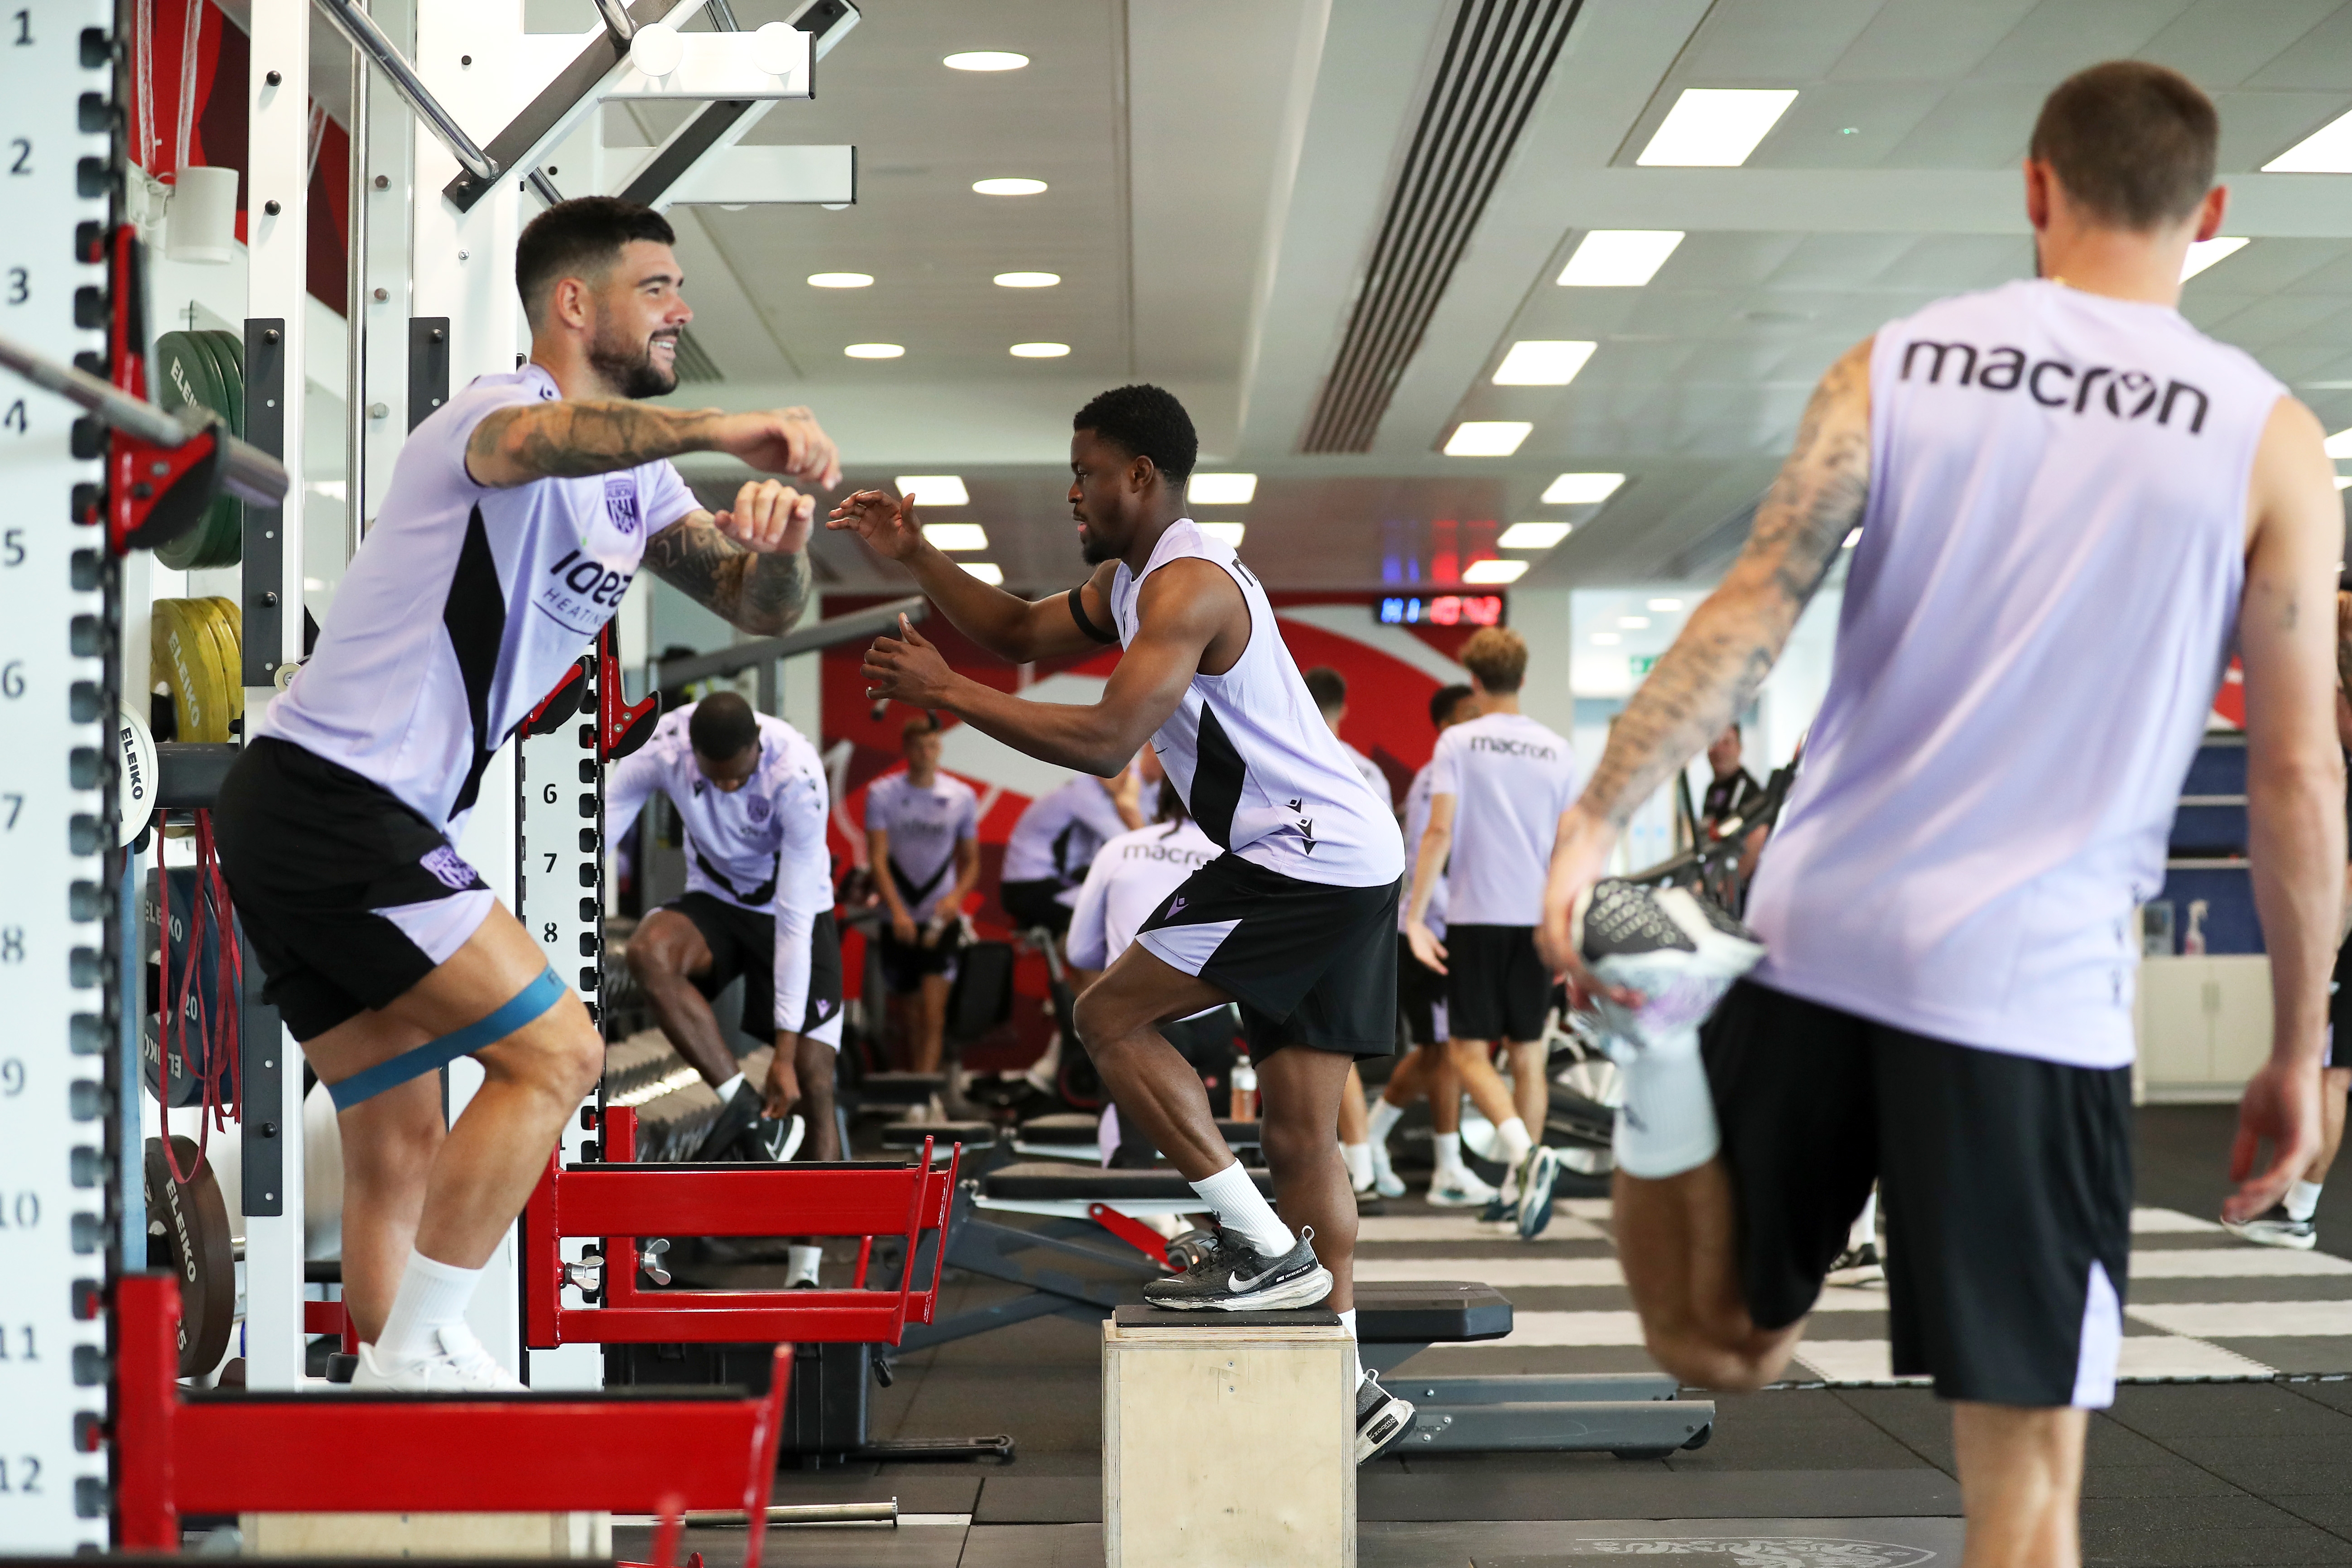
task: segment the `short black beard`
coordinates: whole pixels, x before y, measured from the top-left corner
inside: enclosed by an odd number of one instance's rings
[[[1097,565],[1118,558],[1121,553],[1089,529],[1081,535],[1082,560],[1088,565]]]
[[[615,387],[624,398],[640,399],[664,395],[676,390],[680,380],[674,367],[667,373],[656,367],[651,357],[652,342],[671,334],[663,333],[650,339],[632,351],[601,338],[588,348],[588,362],[606,383]]]

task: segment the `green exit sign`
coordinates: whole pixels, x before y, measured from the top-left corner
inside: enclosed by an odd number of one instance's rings
[[[1649,673],[1657,661],[1657,656],[1629,656],[1629,664],[1632,675],[1641,677]]]

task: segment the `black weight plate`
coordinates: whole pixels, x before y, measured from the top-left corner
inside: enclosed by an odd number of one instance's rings
[[[145,1142],[144,1171],[149,1239],[148,1268],[168,1268],[177,1279],[181,1294],[178,1376],[190,1378],[216,1367],[226,1352],[233,1325],[236,1293],[234,1242],[225,1199],[212,1170],[192,1140],[173,1136],[173,1157],[184,1169],[194,1168],[194,1176],[184,1187],[173,1178],[160,1138]]]
[[[190,331],[165,332],[154,344],[156,381],[153,401],[169,412],[192,405],[210,408],[222,399],[212,358]],[[200,563],[206,554],[219,503],[215,502],[196,527],[155,550],[155,558],[166,567],[183,571]]]

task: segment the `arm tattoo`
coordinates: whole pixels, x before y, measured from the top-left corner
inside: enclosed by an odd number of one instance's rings
[[[707,411],[675,411],[630,401],[551,401],[499,409],[479,421],[468,443],[469,457],[500,456],[543,477],[582,477],[620,470],[701,447],[712,415]]]
[[[1791,627],[1863,515],[1869,479],[1869,343],[1845,354],[1824,377],[1807,407],[1791,455],[1759,509],[1748,542],[1720,588],[1701,606],[1614,723],[1602,758],[1582,796],[1587,808],[1621,828],[1641,803],[1743,708],[1768,674]]]
[[[661,531],[647,542],[644,564],[658,577],[743,630],[762,636],[778,636],[800,620],[811,591],[811,572],[806,552],[758,553],[722,534],[705,513],[697,512]]]

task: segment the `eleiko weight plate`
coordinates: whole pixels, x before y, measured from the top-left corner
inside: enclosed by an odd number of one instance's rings
[[[147,1268],[168,1267],[179,1280],[181,1298],[178,1376],[190,1377],[207,1373],[219,1364],[228,1347],[236,1302],[234,1241],[226,1204],[217,1179],[192,1140],[173,1136],[172,1156],[184,1169],[194,1167],[194,1174],[184,1187],[173,1178],[161,1138],[145,1140],[144,1181],[149,1224]]]
[[[226,697],[225,740],[241,739],[244,696],[242,682],[241,637],[233,605],[224,610],[224,601],[215,596],[190,601],[191,607],[211,638],[217,662],[215,666]]]
[[[156,382],[155,401],[168,412],[187,406],[213,407],[224,396],[214,384],[217,379],[210,355],[198,345],[193,332],[176,331],[163,334],[155,343]],[[204,555],[213,522],[214,509],[208,508],[204,520],[195,528],[155,551],[156,560],[174,570],[186,570]]]
[[[222,341],[230,335],[212,330],[189,333],[194,347],[206,357],[219,401],[206,403],[227,422],[232,435],[242,437],[244,430],[243,376],[237,362],[230,357]],[[218,495],[207,511],[204,548],[194,565],[214,569],[236,564],[242,554],[243,504],[226,494]]]

